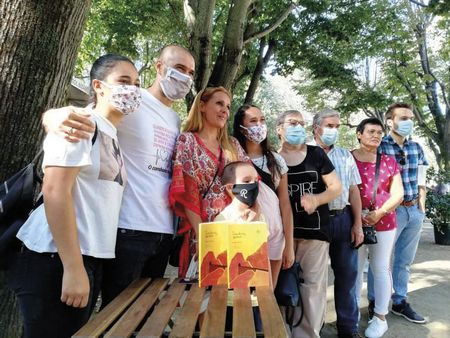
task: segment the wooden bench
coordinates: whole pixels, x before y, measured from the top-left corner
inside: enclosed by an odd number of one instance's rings
[[[222,337],[226,336],[241,337],[288,337],[286,329],[272,290],[268,287],[257,287],[256,292],[262,323],[262,332],[257,332],[255,328],[250,289],[235,289],[233,296],[233,311],[232,332],[225,331],[227,300],[228,291],[226,286],[216,286],[211,288],[211,294],[200,331],[198,331],[198,316],[206,288],[199,288],[197,284],[190,284],[180,283],[178,279],[172,280],[161,278],[152,281],[148,279],[138,279],[134,282],[76,333],[73,337],[162,337]],[[180,307],[180,300],[185,293],[186,296]]]

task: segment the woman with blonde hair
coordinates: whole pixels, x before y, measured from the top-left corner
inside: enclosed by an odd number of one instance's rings
[[[236,139],[228,135],[227,128],[227,123],[230,113],[231,94],[224,87],[208,87],[198,93],[194,101],[182,131],[177,140],[173,157],[173,174],[172,181],[169,191],[169,201],[177,216],[182,217],[177,235],[184,235],[183,244],[180,251],[179,276],[185,277],[191,256],[196,252],[196,243],[199,223],[211,221],[232,201],[226,193],[221,182],[221,176],[224,166],[233,161],[249,161],[248,157]]]

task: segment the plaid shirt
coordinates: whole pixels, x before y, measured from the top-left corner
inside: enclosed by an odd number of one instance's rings
[[[343,191],[341,195],[337,198],[329,203],[329,209],[332,210],[342,209],[349,205],[349,190],[351,185],[357,185],[361,183],[361,179],[356,163],[352,154],[347,150],[339,147],[333,146],[333,148],[328,152],[328,156],[335,168],[337,174],[342,184]]]
[[[418,189],[418,166],[421,165],[427,166],[428,164],[422,148],[418,143],[411,140],[405,140],[402,148],[394,140],[391,135],[387,135],[383,139],[380,146],[382,153],[395,156],[396,160],[400,167],[404,190],[404,201],[408,202],[418,198],[419,194]],[[404,165],[401,164],[402,160],[405,161]],[[403,150],[404,155],[401,154]]]

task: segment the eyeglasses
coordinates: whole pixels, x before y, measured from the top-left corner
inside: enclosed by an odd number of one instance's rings
[[[403,150],[399,150],[398,155],[397,153],[397,157],[400,157],[399,164],[403,166],[404,165],[406,164],[406,155],[404,151]]]
[[[294,127],[298,125],[304,126],[305,124],[305,122],[304,121],[294,120],[289,120],[282,123],[285,124],[289,124],[287,125],[292,126]]]

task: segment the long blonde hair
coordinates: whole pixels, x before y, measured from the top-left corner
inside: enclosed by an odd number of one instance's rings
[[[204,127],[204,123],[203,116],[200,110],[200,103],[203,102],[205,103],[209,101],[215,93],[220,92],[224,93],[231,99],[231,94],[228,90],[221,86],[217,87],[208,87],[200,91],[195,98],[190,110],[188,116],[184,125],[182,129],[183,132],[200,132]],[[218,141],[226,156],[229,160],[234,161],[238,160],[237,150],[233,144],[232,144],[228,135],[227,127],[220,129],[218,136]]]

